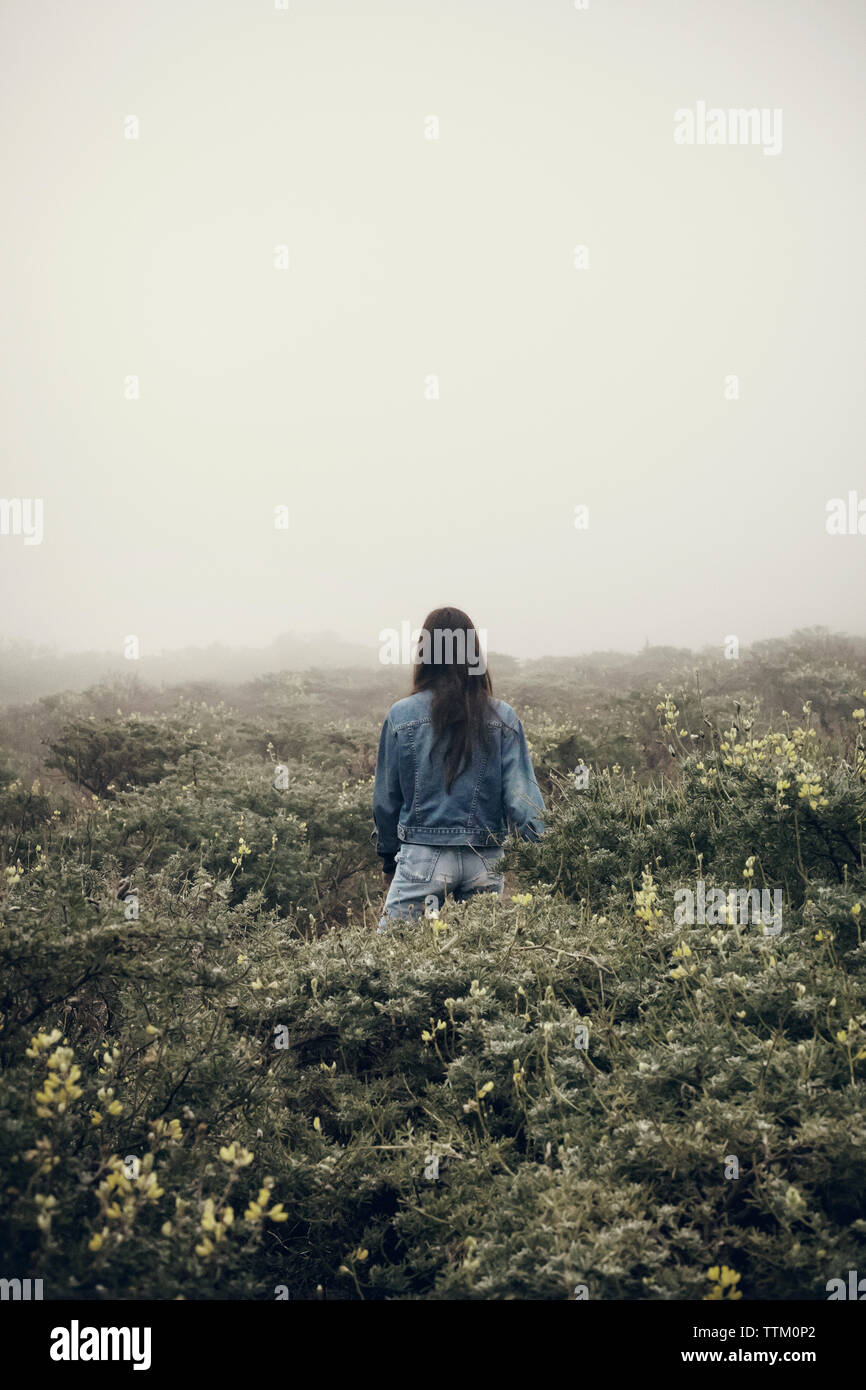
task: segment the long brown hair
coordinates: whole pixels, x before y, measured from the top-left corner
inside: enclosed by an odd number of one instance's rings
[[[443,739],[445,784],[448,793],[457,775],[470,765],[475,747],[489,750],[490,738],[486,720],[492,684],[476,628],[465,612],[453,607],[443,607],[433,610],[426,618],[419,647],[419,658],[414,666],[412,691],[431,690],[433,696],[431,714],[435,745]]]

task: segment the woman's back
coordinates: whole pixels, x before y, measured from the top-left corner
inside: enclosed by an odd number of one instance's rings
[[[447,778],[447,748],[444,740],[436,736],[432,714],[433,692],[429,689],[414,693],[393,705],[385,721],[380,741],[374,804],[381,853],[393,842],[485,846],[500,843],[512,827],[525,838],[537,839],[543,831],[543,801],[534,776],[522,726],[515,712],[503,701],[488,697],[482,716],[485,733],[477,739],[449,786]]]

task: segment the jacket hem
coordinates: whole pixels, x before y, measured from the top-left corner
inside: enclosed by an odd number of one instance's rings
[[[461,827],[445,827],[401,826],[397,832],[402,843],[451,846],[470,845],[478,847],[491,847],[500,845],[507,838],[507,829],[503,827],[496,831],[485,829]]]

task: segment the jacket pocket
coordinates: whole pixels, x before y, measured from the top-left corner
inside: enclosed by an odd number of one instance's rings
[[[431,880],[442,852],[438,847],[416,844],[404,844],[396,857],[397,875],[405,880],[418,883],[425,883]]]

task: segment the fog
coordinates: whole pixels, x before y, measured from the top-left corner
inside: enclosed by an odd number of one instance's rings
[[[190,645],[270,646],[281,633],[331,633],[376,655],[381,633],[447,602],[467,609],[494,650],[530,657],[657,644],[748,642],[816,624],[863,633],[866,485],[863,445],[864,8],[852,0],[719,0],[572,4],[569,0],[407,0],[366,5],[354,0],[161,0],[137,5],[2,5],[4,335],[2,340],[3,500],[41,501],[41,535],[7,504],[0,536],[1,639],[120,653],[134,636],[141,656]],[[737,144],[738,121],[714,144],[705,111],[765,113]],[[842,499],[850,522],[826,529],[832,499]]]

